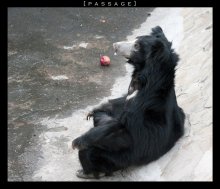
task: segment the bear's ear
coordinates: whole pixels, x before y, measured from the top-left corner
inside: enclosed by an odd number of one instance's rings
[[[158,36],[159,36],[163,35],[163,31],[161,27],[159,26],[157,26],[153,28],[152,29],[151,35]]]

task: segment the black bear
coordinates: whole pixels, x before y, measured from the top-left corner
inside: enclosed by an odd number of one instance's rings
[[[97,178],[110,175],[115,171],[123,169],[133,165],[143,165],[159,158],[172,148],[177,140],[184,134],[184,123],[185,115],[182,109],[178,106],[174,87],[175,71],[175,67],[179,59],[178,55],[174,51],[171,47],[172,43],[167,40],[160,26],[153,28],[150,35],[142,36],[137,37],[133,42],[118,42],[113,44],[113,48],[118,55],[124,56],[129,64],[133,65],[134,69],[127,95],[120,98],[111,100],[107,103],[100,106],[89,113],[87,118],[93,117],[94,127],[81,136],[72,141],[73,149],[77,148],[79,151],[79,159],[83,169],[77,172],[77,176],[83,178]]]

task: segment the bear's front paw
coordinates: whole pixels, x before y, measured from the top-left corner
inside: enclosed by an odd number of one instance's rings
[[[87,148],[87,144],[79,137],[80,138],[75,138],[77,139],[73,140],[72,144],[72,148],[74,149],[78,148],[76,149],[81,150]]]

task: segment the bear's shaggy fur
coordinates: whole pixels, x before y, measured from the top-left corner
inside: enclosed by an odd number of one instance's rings
[[[127,62],[133,65],[134,69],[131,82],[128,90],[128,94],[120,98],[111,100],[107,103],[98,108],[94,109],[87,117],[93,117],[94,123],[94,127],[84,134],[73,141],[73,148],[79,148],[79,157],[83,170],[84,176],[89,175],[93,175],[96,179],[102,173],[109,175],[115,171],[126,168],[132,165],[143,165],[159,158],[172,148],[177,140],[183,135],[184,129],[184,121],[185,117],[184,113],[177,103],[174,87],[175,67],[179,59],[178,56],[171,47],[172,44],[166,38],[161,28],[158,26],[153,28],[150,35],[137,37],[135,42],[126,55],[122,53],[123,49],[123,42],[115,43],[114,46],[116,52],[125,56],[128,60]]]

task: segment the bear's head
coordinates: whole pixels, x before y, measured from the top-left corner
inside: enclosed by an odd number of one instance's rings
[[[113,48],[114,48],[116,54],[119,55],[123,56],[128,59],[128,63],[132,64],[135,68],[136,70],[140,70],[147,66],[149,66],[152,64],[156,65],[157,64],[167,64],[167,63],[171,64],[175,67],[176,64],[178,60],[178,56],[173,52],[173,49],[171,49],[172,43],[168,41],[164,34],[162,29],[158,26],[157,26],[152,29],[152,31],[150,35],[141,36],[137,37],[134,41],[127,41],[117,42],[113,44]]]

